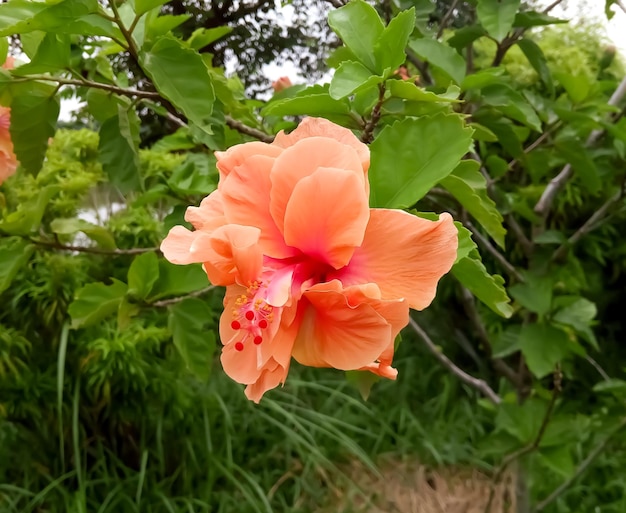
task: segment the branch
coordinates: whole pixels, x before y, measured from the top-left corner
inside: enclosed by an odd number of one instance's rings
[[[128,89],[104,83],[92,81],[84,79],[81,80],[43,75],[30,75],[26,77],[14,78],[13,81],[17,82],[34,81],[32,80],[54,82],[61,85],[71,85],[95,88],[122,95],[131,97],[157,99],[161,98],[158,92],[145,91],[134,89]]]
[[[550,181],[539,200],[535,206],[534,211],[545,219],[549,213],[556,196],[573,175],[572,165],[568,163],[557,176]],[[620,83],[611,97],[608,102],[608,106],[616,106],[626,94],[626,76]],[[585,146],[589,147],[596,143],[604,133],[604,130],[593,130],[587,140]]]
[[[560,245],[554,253],[551,259],[553,261],[559,261],[565,256],[569,248],[575,245],[583,237],[592,231],[597,227],[597,223],[603,218],[612,207],[624,197],[626,184],[625,184],[610,198],[599,208],[598,208],[582,226],[564,243]]]
[[[329,3],[336,8],[340,8],[344,6],[346,2],[343,0],[324,0]]]
[[[474,297],[468,289],[461,287],[461,299],[466,313],[484,347],[484,351],[488,356],[493,367],[496,371],[510,381],[514,385],[516,389],[520,390],[524,384],[521,376],[517,373],[501,359],[492,357],[492,346],[487,331],[476,306]]]
[[[409,323],[413,329],[423,341],[426,346],[439,362],[450,372],[456,376],[464,383],[477,390],[495,404],[500,404],[502,400],[494,390],[490,388],[488,384],[483,380],[473,377],[458,367],[446,356],[445,356],[416,321],[409,317]]]
[[[119,14],[117,7],[116,0],[110,0],[109,4],[113,12],[114,16],[113,20],[119,28],[126,41],[128,45],[128,50],[130,54],[134,61],[138,63],[139,61],[138,49],[130,31],[126,28]]]
[[[215,289],[217,287],[211,285],[202,289],[192,292],[188,294],[158,301],[149,304],[149,306],[162,307],[166,307],[175,304],[179,303],[188,298],[193,298],[201,296]]]
[[[476,240],[487,252],[491,254],[494,258],[507,273],[518,282],[522,282],[525,280],[522,276],[508,260],[493,246],[489,240],[485,237],[468,221],[463,224],[471,231]]]
[[[36,245],[62,251],[68,251],[104,255],[135,255],[150,252],[160,252],[160,249],[156,247],[145,248],[113,249],[109,250],[93,247],[65,245],[57,241],[46,241],[29,237],[28,240],[32,243]]]
[[[255,138],[263,142],[270,143],[273,141],[274,137],[252,127],[250,127],[238,121],[227,115],[225,117],[226,123],[230,128]]]
[[[560,369],[557,369],[554,374],[554,389],[549,403],[536,436],[532,442],[524,447],[506,456],[498,468],[493,480],[488,501],[483,513],[490,513],[495,493],[495,485],[498,484],[503,474],[510,464],[523,456],[532,452],[538,448],[545,433],[554,409],[556,402],[561,390],[561,383],[562,375]]]
[[[551,503],[556,499],[576,481],[581,475],[585,473],[597,457],[605,448],[608,444],[620,431],[626,427],[626,417],[624,417],[618,425],[595,447],[576,469],[572,476],[560,485],[534,508],[535,513],[542,511]]]
[[[413,51],[406,47],[406,52],[407,60],[413,64],[418,70],[420,74],[421,85],[432,85],[433,81],[428,71],[428,67],[426,63],[422,61],[415,55]]]
[[[542,12],[545,14],[549,13],[552,9],[559,5],[564,0],[555,0],[554,2],[545,8]]]
[[[440,26],[436,35],[436,39],[439,39],[442,35],[458,4],[459,0],[454,0],[442,19]]]
[[[384,83],[379,85],[379,95],[378,100],[374,107],[373,107],[370,119],[366,124],[363,132],[361,137],[361,141],[366,144],[372,143],[373,137],[373,133],[375,128],[377,124],[380,119],[381,113],[381,107],[384,101],[385,94],[386,90]]]

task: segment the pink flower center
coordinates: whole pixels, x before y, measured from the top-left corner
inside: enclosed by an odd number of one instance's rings
[[[255,282],[248,287],[245,294],[238,297],[235,302],[235,307],[233,310],[233,320],[230,325],[232,329],[241,333],[242,338],[233,345],[237,351],[243,351],[245,344],[251,341],[255,345],[260,345],[263,341],[263,332],[268,328],[272,321],[274,316],[273,312],[274,308],[266,302],[263,296],[265,292],[265,288],[261,282]]]

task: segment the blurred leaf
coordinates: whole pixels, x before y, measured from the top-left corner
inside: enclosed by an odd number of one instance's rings
[[[37,48],[36,54],[32,57],[31,62],[18,67],[13,70],[14,75],[22,76],[30,74],[36,74],[59,71],[69,67],[70,63],[70,40],[69,36],[62,34],[47,33]]]
[[[58,98],[55,94],[56,90],[54,86],[38,82],[30,82],[12,85],[13,99],[11,106],[11,118],[10,131],[15,153],[21,165],[27,172],[37,174],[41,168],[50,137],[54,135],[60,107]]]
[[[368,401],[372,386],[379,381],[381,378],[375,374],[367,371],[361,371],[356,370],[352,371],[346,371],[346,378],[347,382],[355,387],[359,392],[364,401]]]
[[[602,183],[599,171],[589,152],[579,140],[574,138],[560,139],[555,142],[555,147],[556,151],[566,162],[570,163],[583,185],[585,185],[591,194],[597,193],[602,186]]]
[[[233,29],[232,27],[225,26],[221,26],[208,29],[203,27],[195,30],[186,42],[192,48],[198,51],[212,43],[231,33]]]
[[[419,118],[407,118],[385,127],[371,145],[371,167],[369,173],[371,188],[371,203],[373,207],[398,208],[409,208],[420,199],[437,183],[450,174],[470,147],[472,130],[464,125],[463,119],[457,115],[436,114]],[[397,148],[403,148],[400,153]]]
[[[460,50],[464,48],[474,41],[485,35],[486,35],[485,29],[479,25],[472,25],[470,26],[462,27],[454,31],[454,35],[447,40],[447,44],[451,47],[457,50]]]
[[[124,193],[140,189],[141,181],[139,173],[139,158],[138,154],[139,136],[139,120],[134,110],[127,111],[123,106],[119,105],[117,115],[106,119],[100,128],[99,137],[99,159],[112,184],[117,187]]]
[[[480,164],[473,160],[462,160],[452,173],[442,180],[440,184],[451,193],[460,203],[480,224],[500,247],[504,248],[504,238],[507,232],[502,225],[503,219],[492,199],[488,196],[486,180],[479,170]]]
[[[184,163],[183,163],[174,170],[168,182],[171,189],[181,194],[190,195],[202,195],[206,196],[216,188],[216,181],[215,162],[214,157],[201,154],[195,157],[191,154]]]
[[[486,104],[497,107],[506,115],[525,124],[538,132],[542,132],[541,122],[533,108],[524,98],[521,94],[513,89],[509,86],[501,84],[496,84],[482,88],[482,99]]]
[[[169,307],[169,328],[172,333],[173,343],[187,367],[199,380],[206,381],[210,374],[214,354],[216,350],[216,339],[214,331],[206,329],[206,324],[211,318],[211,311],[207,304],[197,298],[187,298],[179,303]]]
[[[78,218],[56,218],[50,224],[50,228],[53,233],[67,235],[74,234],[78,232],[82,232],[97,243],[104,249],[116,249],[116,243],[114,237],[106,228],[99,226]]]
[[[335,99],[329,94],[327,86],[316,85],[306,88],[292,97],[270,102],[262,111],[265,116],[280,116],[303,115],[326,117],[330,119],[345,118],[349,120],[350,108],[349,102],[345,99]]]
[[[150,296],[150,301],[155,301],[167,296],[174,296],[187,294],[209,286],[207,277],[200,264],[180,266],[172,264],[165,260],[159,260],[159,277],[152,289]]]
[[[591,84],[590,80],[587,76],[582,74],[578,75],[574,75],[563,72],[555,72],[554,76],[564,88],[574,104],[578,104],[584,101],[589,95],[591,88]]]
[[[618,397],[623,397],[626,393],[626,381],[619,379],[613,378],[597,383],[593,388],[593,392],[606,393],[610,393],[615,395]]]
[[[527,28],[556,24],[562,24],[569,23],[569,20],[556,18],[544,13],[533,11],[524,11],[516,14],[513,24],[514,27]]]
[[[561,362],[570,352],[570,343],[567,334],[563,331],[553,326],[545,324],[530,324],[522,327],[520,334],[520,348],[525,358],[527,366],[534,376],[538,378],[542,378],[553,372],[557,363]]]
[[[433,102],[454,103],[459,101],[458,98],[461,90],[455,85],[450,85],[445,93],[438,94],[424,89],[418,86],[413,82],[397,80],[391,80],[387,82],[388,89],[392,96],[420,102]]]
[[[459,222],[455,221],[454,223],[457,228],[458,234],[458,242],[457,257],[454,263],[458,262],[469,255],[472,250],[476,249],[476,245],[471,237],[471,231],[469,230]]]
[[[167,34],[184,23],[191,18],[191,14],[182,14],[180,15],[161,15],[150,20],[149,21],[146,26],[146,30],[145,39],[150,40],[154,40]]]
[[[13,237],[0,239],[0,294],[8,289],[21,267],[27,264],[35,249],[33,245],[22,239]]]
[[[135,0],[134,5],[134,10],[137,15],[141,15],[154,8],[162,5],[168,2],[170,0]]]
[[[509,288],[510,295],[524,307],[531,311],[543,316],[549,312],[552,304],[553,284],[552,279],[547,276],[540,276],[530,273],[524,273],[525,282],[516,284]]]
[[[187,118],[200,126],[204,126],[212,114],[215,97],[213,87],[208,70],[200,54],[196,51],[186,46],[179,40],[169,35],[158,40],[150,50],[142,54],[140,58],[141,66],[152,80],[158,91],[184,113]]]
[[[573,328],[585,338],[596,350],[600,350],[594,334],[590,326],[597,314],[597,307],[593,302],[581,297],[572,297],[569,304],[557,311],[553,318],[555,322],[569,326]]]
[[[159,277],[159,265],[157,255],[153,252],[147,252],[135,257],[129,268],[127,277],[128,281],[128,289],[127,294],[131,296],[136,297],[143,300],[147,298],[153,287]]]
[[[527,38],[524,38],[517,41],[517,44],[523,52],[531,65],[537,72],[542,81],[548,89],[548,92],[552,95],[554,92],[554,86],[549,68],[545,57],[540,47],[533,41]]]
[[[491,142],[496,142],[498,139],[496,135],[490,130],[486,127],[480,124],[476,123],[470,123],[469,125],[474,131],[473,138],[478,141]]]
[[[478,0],[476,9],[476,13],[481,24],[490,35],[499,42],[503,40],[512,28],[518,10],[520,6],[520,0]]]
[[[338,9],[331,10],[328,16],[328,22],[330,26],[339,36],[344,43],[365,67],[370,69],[370,75],[374,72],[382,73],[377,67],[374,49],[384,30],[384,26],[378,14],[374,8],[362,0],[355,0]]]
[[[383,82],[383,76],[373,75],[369,69],[359,62],[348,61],[344,61],[335,72],[331,80],[329,92],[332,99],[339,100],[349,95],[365,89],[379,83]]]
[[[159,140],[152,146],[151,151],[168,153],[174,151],[193,149],[196,145],[192,140],[191,136],[187,128],[181,127],[174,133],[165,136]]]
[[[456,84],[462,84],[466,71],[466,63],[462,56],[459,55],[456,50],[446,44],[433,39],[427,39],[423,38],[414,40],[409,43],[409,47],[419,56],[430,64],[446,73]]]
[[[71,328],[75,329],[92,325],[97,323],[110,316],[117,311],[127,291],[127,284],[112,278],[112,285],[106,285],[100,282],[87,284],[77,291],[75,300],[69,305],[68,312],[72,320]]]
[[[473,250],[467,257],[455,263],[452,269],[452,273],[458,281],[468,289],[482,302],[492,310],[503,317],[508,318],[512,315],[513,311],[510,305],[510,300],[503,285],[505,280],[499,275],[490,275],[483,264],[477,251]]]
[[[374,45],[374,55],[377,66],[377,70],[380,74],[386,69],[394,70],[404,63],[406,59],[405,49],[409,38],[415,27],[415,9],[413,6],[411,9],[400,12],[391,20]]]
[[[0,232],[12,235],[28,235],[34,231],[38,231],[44,213],[52,197],[58,194],[61,189],[59,185],[48,185],[39,190],[35,198],[28,202],[25,202],[19,205],[18,210],[7,215],[0,222]]]
[[[570,448],[566,445],[563,445],[555,447],[543,448],[539,451],[540,458],[543,464],[564,478],[570,477],[574,471],[574,463],[571,454]]]

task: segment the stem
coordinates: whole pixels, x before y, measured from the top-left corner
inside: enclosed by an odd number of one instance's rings
[[[498,394],[483,380],[477,378],[467,373],[458,367],[446,356],[439,349],[428,335],[415,320],[409,317],[409,324],[422,340],[428,349],[445,368],[460,379],[464,383],[477,390],[495,404],[500,404],[502,400]]]
[[[439,39],[442,35],[444,31],[458,4],[459,0],[454,0],[442,19],[441,23],[436,36],[436,39]]]
[[[86,253],[104,255],[133,255],[151,252],[158,252],[161,250],[157,247],[145,248],[115,249],[109,250],[92,247],[65,245],[56,241],[47,241],[31,238],[27,238],[30,242],[36,245],[62,251],[69,251]]]
[[[274,137],[263,132],[259,130],[248,126],[238,121],[227,115],[225,117],[226,123],[230,128],[255,138],[261,141],[266,143],[270,143],[273,141]]]
[[[626,417],[624,417],[618,425],[596,446],[576,469],[573,475],[556,488],[548,497],[538,503],[534,509],[534,513],[538,513],[542,511],[572,485],[580,476],[586,472],[593,462],[615,436],[626,427]]]
[[[134,40],[132,36],[132,31],[129,31],[124,25],[117,9],[116,0],[110,0],[109,4],[114,14],[113,20],[119,28],[126,41],[128,45],[128,50],[131,55],[136,62],[139,62],[138,50]]]
[[[122,95],[131,97],[144,98],[159,99],[161,98],[159,94],[155,92],[136,90],[138,89],[127,89],[104,83],[92,81],[84,79],[75,79],[58,77],[43,75],[32,75],[22,78],[14,78],[14,82],[26,82],[35,80],[42,81],[54,82],[61,85],[71,85],[95,88]]]
[[[551,398],[536,436],[532,442],[524,447],[510,454],[504,458],[497,471],[494,478],[489,497],[484,513],[490,513],[495,493],[495,486],[500,480],[503,474],[509,465],[520,458],[536,450],[541,442],[551,418],[556,402],[561,390],[562,373],[558,367],[554,374],[554,386]]]
[[[380,119],[381,113],[381,108],[384,101],[385,94],[386,90],[384,82],[383,84],[379,84],[379,97],[377,102],[372,111],[370,119],[366,124],[363,132],[361,137],[361,141],[366,144],[372,143],[373,138],[373,133],[375,128],[377,124]]]
[[[491,254],[494,258],[507,273],[518,282],[524,282],[524,278],[522,276],[508,260],[491,244],[489,240],[485,237],[469,222],[464,222],[465,226],[471,231],[476,240],[487,252]]]
[[[190,293],[182,296],[179,296],[167,299],[154,302],[149,304],[150,306],[161,307],[166,307],[175,304],[179,303],[188,298],[193,298],[201,296],[215,289],[216,287],[212,285],[204,288]]]

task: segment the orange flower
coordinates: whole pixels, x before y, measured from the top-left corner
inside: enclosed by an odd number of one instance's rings
[[[220,178],[218,189],[203,200],[200,206],[188,208],[185,219],[194,226],[195,232],[176,225],[160,246],[166,258],[177,265],[201,262],[212,284],[227,286],[219,332],[224,346],[221,358],[225,372],[236,381],[247,385],[246,395],[257,403],[265,392],[285,381],[292,356],[303,365],[351,370],[367,370],[394,380],[398,372],[391,367],[395,337],[408,322],[409,308],[424,309],[434,298],[438,280],[450,269],[456,257],[457,231],[449,214],[442,214],[436,223],[396,210],[368,208],[369,149],[349,131],[324,119],[306,118],[292,134],[279,133],[272,144],[250,142],[216,153]]]
[[[17,159],[13,150],[13,145],[9,131],[10,123],[10,108],[6,107],[0,106],[0,185],[9,177],[14,174],[17,168]],[[13,57],[8,56],[2,68],[11,70],[14,66],[14,61]]]
[[[283,76],[278,79],[272,83],[272,88],[273,88],[275,92],[279,92],[290,87],[293,85],[291,81],[288,76]]]

